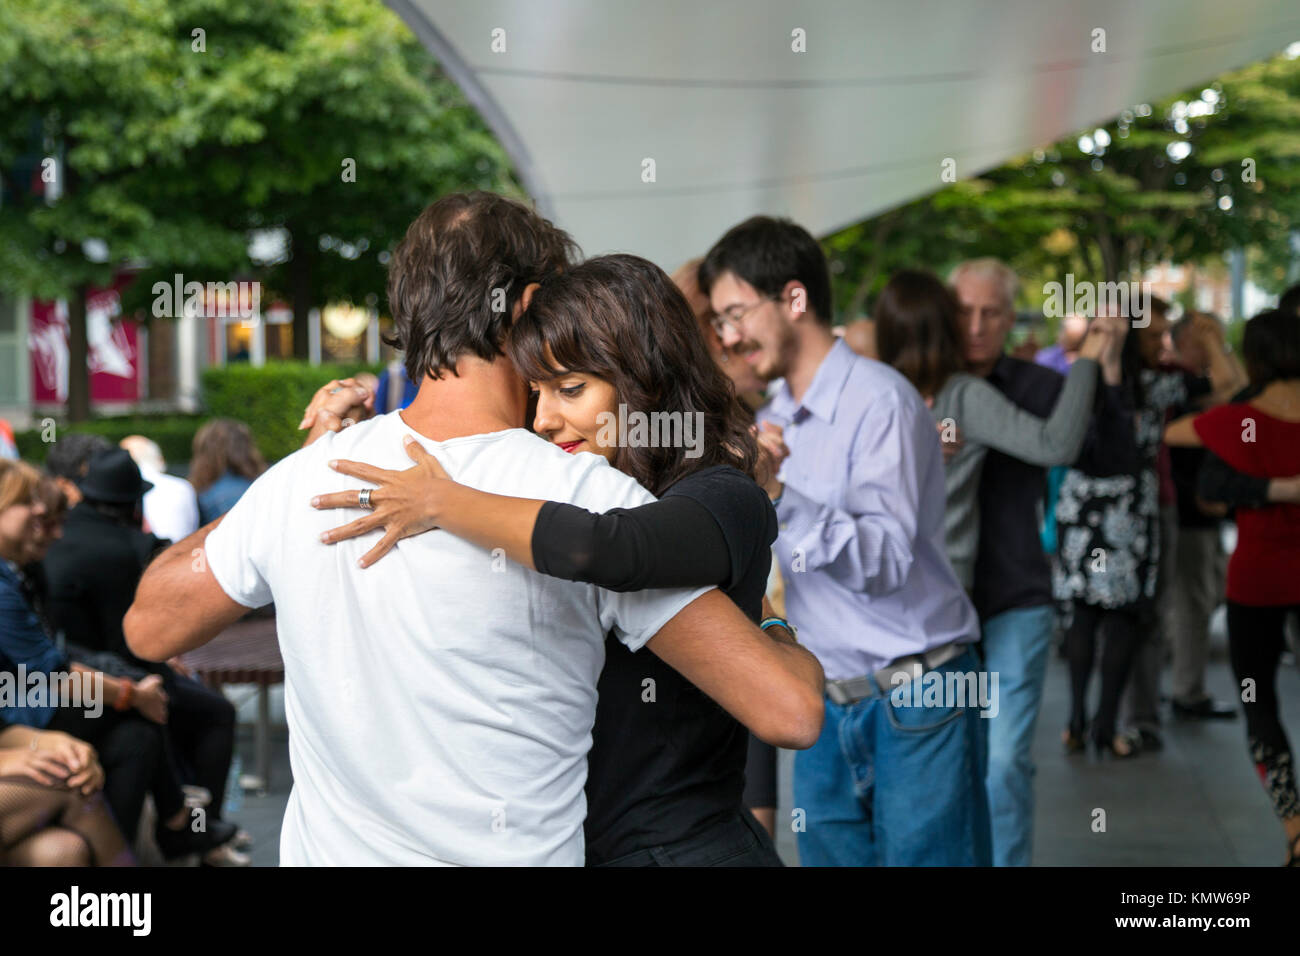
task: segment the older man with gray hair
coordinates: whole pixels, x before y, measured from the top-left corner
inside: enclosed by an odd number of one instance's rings
[[[997,716],[987,721],[989,740],[986,784],[989,797],[995,866],[1029,865],[1032,854],[1033,798],[1031,745],[1041,700],[1054,621],[1050,566],[1039,537],[1043,517],[1046,470],[990,448],[985,461],[979,493],[981,528],[972,594],[981,622],[985,669],[999,674],[1000,708]],[[1013,269],[995,258],[981,258],[960,263],[949,277],[961,305],[961,332],[968,371],[987,380],[1017,405],[1042,418],[1051,414],[1064,383],[1063,375],[1046,367],[1004,355],[1007,336],[1014,324],[1019,280]],[[1095,427],[1091,427],[1084,449],[1096,440]]]

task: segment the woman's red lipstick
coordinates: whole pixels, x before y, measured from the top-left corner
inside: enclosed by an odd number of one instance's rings
[[[564,451],[571,454],[577,447],[583,443],[582,439],[564,442],[557,442],[557,445]]]

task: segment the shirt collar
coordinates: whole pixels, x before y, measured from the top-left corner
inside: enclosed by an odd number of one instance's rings
[[[818,368],[810,385],[801,402],[795,401],[785,380],[781,381],[772,402],[773,410],[786,415],[792,422],[801,420],[811,414],[829,424],[833,423],[835,411],[846,381],[857,356],[841,338],[837,337],[830,350]]]

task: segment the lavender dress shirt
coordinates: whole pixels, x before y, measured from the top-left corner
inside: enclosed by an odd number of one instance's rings
[[[858,356],[841,340],[836,340],[800,403],[795,401],[783,379],[773,383],[772,397],[757,418],[782,426],[790,454],[778,474],[785,487],[777,506],[779,533],[775,549],[785,579],[787,616],[799,629],[799,638],[819,659],[829,680],[866,675],[895,660],[952,642],[973,642],[978,636],[978,618],[946,557],[944,463],[933,417],[914,387],[891,366]]]

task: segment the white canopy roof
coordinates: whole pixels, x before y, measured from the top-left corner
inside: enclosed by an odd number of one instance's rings
[[[702,254],[729,226],[759,211],[790,216],[819,236],[941,187],[941,163],[952,158],[958,179],[973,175],[1027,150],[1278,51],[1300,36],[1300,6],[1293,0],[823,0],[807,4],[766,0],[387,0],[466,92],[504,144],[540,209],[573,234],[588,255],[614,251],[638,252],[670,270],[691,256]]]

